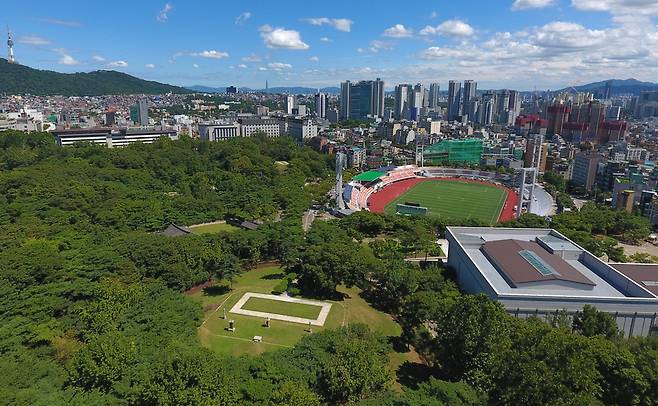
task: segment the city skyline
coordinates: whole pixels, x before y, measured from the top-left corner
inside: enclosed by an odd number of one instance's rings
[[[381,2],[376,10],[366,5],[338,1],[330,7],[292,1],[282,6],[252,1],[218,5],[208,2],[186,4],[174,0],[163,2],[93,4],[71,1],[64,5],[32,0],[33,8],[15,4],[5,4],[5,21],[14,36],[16,58],[19,63],[38,68],[66,72],[114,69],[147,79],[185,86],[199,85],[214,86],[234,85],[261,88],[268,79],[270,86],[337,86],[344,80],[356,81],[381,77],[390,91],[396,83],[440,83],[443,87],[450,80],[475,79],[480,88],[514,88],[522,90],[558,88],[612,78],[654,81],[658,58],[657,0],[509,0],[498,2],[473,1],[467,6],[445,2],[411,2],[405,14],[381,12],[394,9],[394,2]]]

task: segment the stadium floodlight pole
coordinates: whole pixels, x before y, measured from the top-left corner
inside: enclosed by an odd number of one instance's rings
[[[521,179],[519,191],[519,199],[517,207],[516,216],[518,218],[520,218],[522,211],[524,197],[525,191],[525,182],[526,172],[524,167],[522,170],[521,168]]]
[[[345,209],[345,203],[342,195],[343,191],[343,171],[346,161],[346,157],[344,153],[340,152],[336,154],[336,199],[337,207],[341,210]]]
[[[528,208],[527,212],[530,213],[533,205],[534,195],[535,184],[537,180],[537,176],[538,170],[537,168],[532,168],[531,185],[530,185],[528,201]]]

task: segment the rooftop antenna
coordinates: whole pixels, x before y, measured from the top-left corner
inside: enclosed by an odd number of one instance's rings
[[[7,25],[7,30],[8,38],[7,42],[8,50],[8,62],[13,64],[16,63],[13,47],[14,46],[14,42],[12,34]]]

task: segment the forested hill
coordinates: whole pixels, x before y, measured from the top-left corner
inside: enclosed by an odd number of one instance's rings
[[[190,90],[179,87],[152,81],[143,80],[121,72],[100,70],[87,73],[74,73],[68,74],[45,70],[34,69],[20,64],[10,64],[6,59],[0,58],[0,93],[15,94],[86,96],[114,94],[153,94],[176,93],[190,93]]]

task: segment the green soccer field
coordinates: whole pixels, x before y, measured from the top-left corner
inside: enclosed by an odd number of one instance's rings
[[[422,206],[427,207],[429,216],[436,216],[451,219],[462,219],[470,217],[492,224],[496,223],[504,206],[507,194],[506,190],[489,185],[466,182],[443,180],[437,180],[418,183],[386,206],[385,211],[392,214],[396,214],[396,204],[408,202],[418,203]]]

